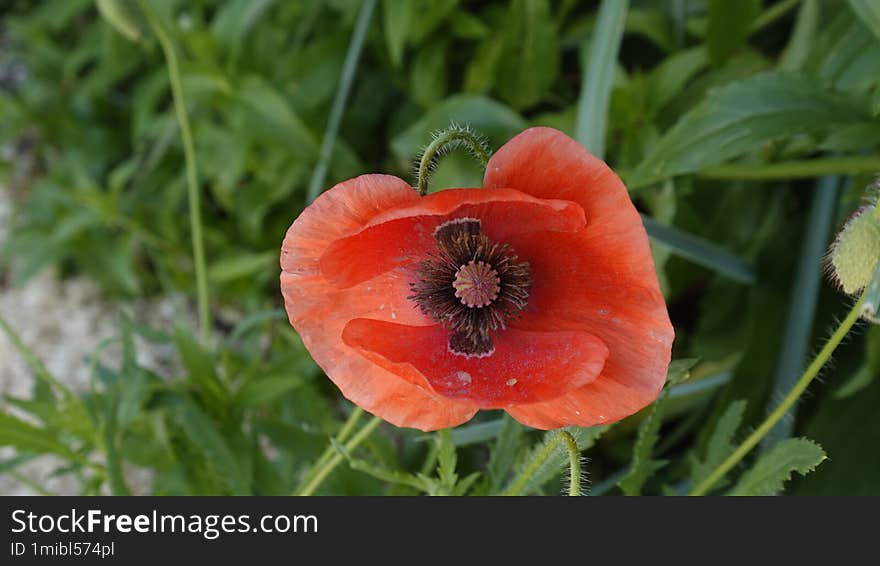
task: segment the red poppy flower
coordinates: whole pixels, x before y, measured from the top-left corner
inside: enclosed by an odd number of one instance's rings
[[[350,401],[396,425],[431,430],[454,426],[469,420],[479,409],[503,409],[525,425],[545,429],[571,425],[588,426],[620,420],[654,401],[662,387],[670,359],[673,331],[658,284],[645,230],[621,180],[603,162],[566,135],[549,128],[530,128],[507,143],[489,160],[482,189],[449,189],[421,197],[399,177],[367,174],[336,185],[303,211],[287,232],[281,251],[281,285],[289,318],[315,360]]]

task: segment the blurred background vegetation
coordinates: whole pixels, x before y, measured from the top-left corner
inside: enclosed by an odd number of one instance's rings
[[[13,447],[0,462],[0,471],[40,492],[45,487],[16,470],[51,453],[55,475],[74,477],[82,493],[129,493],[133,470],[147,470],[142,492],[162,494],[283,494],[293,491],[353,409],[315,366],[287,322],[278,286],[280,243],[287,228],[317,190],[364,172],[388,172],[412,181],[412,161],[433,130],[455,121],[487,135],[495,149],[529,125],[552,125],[579,139],[621,173],[654,238],[657,269],[676,330],[674,358],[696,360],[687,381],[672,387],[661,411],[635,416],[609,428],[576,430],[593,493],[677,493],[687,489],[730,439],[740,439],[774,407],[851,302],[823,277],[823,253],[846,217],[859,206],[880,164],[880,8],[871,0],[643,0],[598,2],[566,0],[294,0],[155,0],[147,3],[176,52],[198,166],[213,339],[205,343],[184,313],[175,327],[150,327],[135,309],[119,315],[116,360],[88,356],[89,385],[73,389],[34,358],[31,395],[5,398],[0,419],[0,444]],[[140,3],[122,0],[5,0],[0,10],[0,181],[15,206],[0,257],[1,286],[18,289],[51,265],[63,276],[84,275],[98,283],[107,300],[122,302],[177,294],[196,304],[184,152],[165,57]],[[321,483],[317,493],[366,494],[437,492],[495,493],[508,484],[541,436],[490,410],[445,438],[384,426]],[[855,333],[772,439],[805,435],[821,444],[829,457],[813,474],[786,485],[795,494],[879,494],[880,483],[880,332],[874,328]],[[440,162],[431,187],[479,186],[482,173],[465,155],[451,155]],[[178,361],[165,373],[138,364],[137,348],[168,344]],[[560,493],[562,457],[523,489],[532,493]],[[636,441],[639,423],[644,434],[659,426],[659,440]],[[329,125],[334,101],[341,112],[337,136]],[[29,323],[2,311],[13,332]],[[616,486],[635,467],[645,477]],[[441,478],[427,482],[439,458]],[[356,41],[358,21],[365,27],[363,44]],[[342,72],[349,55],[352,74]]]

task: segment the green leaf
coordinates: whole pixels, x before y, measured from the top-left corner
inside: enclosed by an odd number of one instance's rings
[[[414,4],[413,10],[416,15],[410,21],[410,28],[408,32],[409,38],[414,45],[419,45],[428,38],[429,35],[437,29],[450,17],[456,12],[455,8],[460,0],[405,0],[409,3]]]
[[[246,37],[248,33],[276,0],[233,0],[223,4],[212,21],[211,31],[217,41],[229,47],[238,47]]]
[[[81,461],[80,457],[59,440],[56,434],[46,429],[36,427],[11,415],[0,412],[0,446],[12,446],[21,451],[41,453],[52,453],[73,461]]]
[[[748,35],[751,25],[760,12],[761,6],[761,0],[740,0],[733,2],[726,0],[708,0],[707,43],[710,57],[714,65],[720,65],[739,47],[744,43]]]
[[[439,486],[443,493],[450,494],[454,493],[455,487],[458,477],[456,473],[457,459],[457,453],[455,445],[452,441],[449,429],[443,429],[437,433],[438,453],[437,452],[438,461],[437,470],[439,481]]]
[[[226,391],[218,376],[212,355],[199,344],[192,334],[179,326],[175,331],[174,340],[190,382],[198,387],[215,408],[223,405],[226,398]]]
[[[286,374],[265,376],[248,382],[238,391],[235,397],[235,402],[238,406],[245,407],[264,406],[270,404],[289,392],[305,384],[305,380],[301,376]]]
[[[391,62],[394,67],[399,67],[402,61],[404,48],[406,43],[409,31],[417,14],[415,3],[410,0],[383,0],[383,30]]]
[[[651,240],[655,243],[668,248],[673,253],[739,282],[749,285],[756,281],[755,268],[726,250],[702,238],[670,226],[666,226],[649,217],[642,215],[642,221]]]
[[[550,13],[548,0],[513,0],[507,11],[503,26],[504,47],[497,66],[496,85],[498,95],[513,107],[519,109],[529,107],[539,102],[546,92],[556,79],[559,71],[559,52],[556,24]]]
[[[666,52],[671,52],[675,50],[675,40],[673,27],[667,15],[661,10],[636,8],[628,9],[625,25],[625,33],[630,34],[636,34],[644,36]]]
[[[666,386],[647,414],[640,424],[628,473],[617,484],[626,495],[639,495],[645,482],[653,473],[666,463],[651,459],[652,451],[659,438],[659,432],[663,419],[663,409],[672,385],[680,383],[689,377],[691,368],[696,364],[697,359],[682,359],[671,362],[667,371]]]
[[[821,82],[813,77],[789,72],[765,72],[711,91],[707,99],[683,116],[657,143],[653,151],[628,179],[630,188],[640,187],[675,175],[697,171],[703,168],[718,164],[752,150],[769,141],[798,134],[822,134],[849,124],[859,123],[868,119],[866,113],[854,103],[840,95],[827,91]]]
[[[487,471],[490,482],[490,492],[497,492],[508,478],[511,472],[525,435],[526,428],[506,413],[502,419],[501,429],[492,448]]]
[[[446,58],[447,43],[442,41],[427,43],[419,50],[411,67],[410,84],[410,91],[413,98],[422,106],[426,108],[432,107],[444,98],[447,84],[446,67],[447,69]]]
[[[803,68],[817,75],[835,90],[853,95],[857,93],[867,94],[880,83],[880,41],[863,23],[856,18],[851,10],[838,10],[832,18],[822,22],[819,32],[816,37]]]
[[[880,39],[880,5],[874,0],[849,0],[849,5],[859,18],[878,39]]]
[[[453,34],[457,37],[468,39],[480,39],[490,35],[491,30],[479,17],[471,13],[463,11],[458,11],[453,14],[451,25]]]
[[[475,55],[468,62],[464,80],[463,91],[467,93],[483,94],[488,92],[493,88],[495,81],[496,69],[504,48],[504,40],[500,35],[491,34],[480,43]]]
[[[578,106],[576,133],[576,139],[600,159],[604,156],[608,111],[620,44],[622,40],[629,0],[604,0],[600,6],[594,33],[589,43],[588,57],[583,76]]]
[[[709,63],[708,52],[703,45],[678,52],[664,59],[651,73],[648,85],[650,89],[649,103],[654,110],[659,110],[675,99],[695,76],[705,69]]]
[[[794,29],[786,46],[779,60],[779,68],[786,70],[796,70],[801,68],[808,58],[810,50],[814,43],[819,24],[820,13],[818,0],[805,0],[799,10]]]
[[[738,429],[742,421],[746,406],[746,400],[736,400],[729,405],[718,420],[712,433],[706,444],[706,450],[705,457],[700,461],[694,456],[691,461],[691,481],[693,485],[698,485],[731,454],[736,447],[734,440]]]
[[[448,98],[392,140],[391,147],[395,154],[406,161],[418,154],[423,145],[431,141],[431,132],[446,128],[452,123],[471,126],[474,130],[496,142],[503,142],[528,127],[528,123],[517,113],[508,107],[482,95],[457,95]]]
[[[148,26],[145,18],[137,5],[137,0],[96,0],[97,9],[101,15],[113,28],[130,41],[139,41],[145,34]]]
[[[458,447],[485,442],[496,438],[502,429],[504,421],[503,419],[489,421],[469,424],[457,427],[452,430],[452,440],[454,445]],[[425,438],[431,438],[429,435]]]
[[[434,494],[439,490],[435,479],[420,475],[415,475],[395,470],[389,470],[373,464],[364,460],[353,457],[343,444],[334,438],[331,438],[331,443],[336,450],[346,459],[350,467],[354,470],[362,472],[382,481],[394,484],[406,486],[417,490],[417,491]]]
[[[770,495],[782,490],[786,481],[790,480],[793,472],[805,475],[812,471],[826,459],[825,451],[816,443],[804,438],[791,438],[780,442],[767,452],[763,454],[752,468],[743,474],[736,486],[728,495],[751,496]]]
[[[651,458],[652,451],[659,438],[659,430],[662,423],[662,407],[669,393],[667,388],[654,403],[649,413],[640,424],[629,471],[620,481],[618,485],[625,495],[639,495],[645,482],[651,474],[659,468],[659,464]]]
[[[690,378],[690,371],[700,360],[696,358],[681,358],[683,359],[673,360],[669,365],[667,371],[666,384],[670,386],[675,386],[685,381]]]
[[[210,265],[208,269],[208,279],[215,283],[224,283],[238,279],[253,276],[258,273],[275,268],[277,261],[277,253],[272,250],[258,254],[245,252],[222,257]]]
[[[250,111],[256,120],[255,125],[259,126],[265,134],[271,136],[284,143],[289,150],[309,158],[317,157],[318,150],[318,140],[293,110],[281,93],[261,78],[251,77],[244,80],[238,94],[238,98],[242,105]]]
[[[211,469],[226,485],[232,494],[241,495],[248,493],[248,483],[233,450],[219,430],[217,425],[193,402],[189,399],[185,399],[179,404],[177,412],[179,416],[181,429],[198,449]]]

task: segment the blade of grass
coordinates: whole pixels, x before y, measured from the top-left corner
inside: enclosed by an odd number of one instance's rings
[[[780,162],[768,164],[750,164],[744,163],[730,164],[711,167],[701,170],[696,174],[700,177],[708,179],[733,180],[768,180],[819,177],[830,175],[851,175],[863,173],[873,173],[880,170],[880,155],[870,156],[844,156]]]
[[[584,72],[578,108],[576,127],[576,138],[597,157],[602,158],[604,154],[608,110],[618,54],[629,4],[629,0],[604,0],[599,9],[593,35],[590,41],[588,60]]]
[[[755,33],[777,21],[779,19],[783,17],[798,4],[801,0],[783,0],[770,6],[755,19],[750,29],[750,33]]]
[[[376,0],[364,0],[361,6],[343,66],[340,78],[340,83],[335,96],[324,135],[317,163],[310,180],[307,196],[308,202],[313,201],[320,193],[324,184],[338,131],[341,120],[352,85],[368,27],[376,4]]]
[[[160,44],[166,61],[177,120],[179,125],[185,158],[193,252],[196,278],[197,300],[202,339],[206,343],[210,343],[212,332],[209,311],[209,299],[206,272],[206,264],[203,239],[197,164],[192,134],[186,108],[178,62],[174,47],[161,22],[148,3],[141,0],[139,4]]]
[[[51,374],[44,364],[22,340],[16,332],[1,315],[0,317],[0,327],[10,341],[26,362],[38,379],[42,381],[59,392],[65,399],[77,401],[79,399],[67,387]]]
[[[642,219],[648,234],[654,241],[670,248],[673,253],[717,272],[739,282],[746,284],[753,284],[756,280],[755,270],[751,265],[740,258],[716,245],[701,238],[680,230],[661,224],[642,214]]]
[[[837,201],[838,177],[830,176],[821,178],[815,189],[810,215],[806,226],[795,280],[790,296],[789,309],[775,375],[772,399],[778,399],[793,386],[807,359],[813,323],[822,277],[822,263]],[[762,443],[762,450],[766,450],[777,442],[792,435],[794,423],[793,417],[795,410],[794,405],[787,413],[787,418],[782,419],[770,432]]]

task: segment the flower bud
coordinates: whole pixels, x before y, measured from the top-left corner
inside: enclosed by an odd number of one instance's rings
[[[880,219],[875,214],[876,205],[863,207],[853,214],[832,245],[830,253],[831,273],[845,293],[852,294],[857,293],[869,284],[880,261]]]

